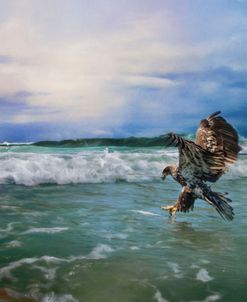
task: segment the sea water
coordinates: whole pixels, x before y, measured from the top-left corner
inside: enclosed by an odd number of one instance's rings
[[[0,156],[0,291],[7,295],[9,300],[0,297],[0,301],[42,301],[131,302],[199,301],[203,302],[226,301],[246,301],[247,275],[247,199],[247,168],[246,141],[242,140],[243,148],[237,163],[229,168],[229,172],[211,187],[215,190],[229,193],[236,216],[232,222],[224,221],[215,210],[203,201],[197,199],[194,211],[189,213],[178,213],[175,219],[170,217],[168,213],[161,210],[161,206],[173,204],[182,188],[169,177],[163,183],[160,178],[162,170],[167,164],[176,163],[178,159],[177,149],[158,147],[140,148],[120,147],[87,147],[79,148],[24,146],[11,146],[1,147]]]

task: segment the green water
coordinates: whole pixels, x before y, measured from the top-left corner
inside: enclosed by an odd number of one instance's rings
[[[228,191],[232,200],[236,218],[231,222],[224,222],[214,210],[202,201],[198,200],[193,212],[186,214],[178,213],[176,219],[171,219],[167,213],[161,210],[160,206],[169,204],[175,201],[180,189],[171,179],[161,182],[158,175],[149,179],[144,177],[149,168],[147,161],[159,169],[159,164],[163,165],[163,160],[174,161],[173,154],[169,160],[158,149],[156,158],[149,149],[148,155],[139,150],[140,163],[136,151],[124,155],[120,152],[113,155],[131,168],[136,167],[140,181],[125,180],[121,173],[116,180],[91,183],[74,183],[67,184],[41,183],[43,178],[47,181],[44,171],[30,164],[33,154],[27,154],[25,150],[21,159],[17,153],[4,155],[1,159],[6,179],[0,186],[0,260],[0,288],[7,288],[26,295],[38,301],[87,301],[91,302],[127,301],[159,301],[246,301],[247,275],[246,234],[247,228],[246,219],[247,215],[246,190],[247,179],[243,177],[235,177],[236,172],[232,171],[229,177],[223,178],[214,187],[220,191]],[[109,161],[112,165],[100,171],[108,176],[108,172],[123,169],[118,160],[114,166],[112,156]],[[75,172],[70,161],[68,170],[61,168],[61,173],[67,182],[66,173],[84,173],[85,166],[79,171]],[[23,183],[29,178],[35,179],[36,185],[25,185],[13,183],[13,179]],[[49,163],[44,162],[45,158],[41,157],[40,161],[49,171]],[[17,164],[13,168],[8,161],[7,155]],[[71,151],[65,160],[75,159]],[[95,162],[102,152],[94,154]],[[109,155],[102,155],[104,160],[106,164]],[[91,156],[92,150],[87,152],[85,157]],[[246,159],[244,155],[241,159],[243,165]],[[18,170],[18,165],[23,164],[22,170]],[[131,161],[131,153],[135,160]]]

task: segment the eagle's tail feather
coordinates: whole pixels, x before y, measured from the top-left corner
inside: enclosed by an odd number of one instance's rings
[[[233,220],[234,216],[233,208],[229,205],[229,202],[232,200],[224,195],[227,195],[222,193],[210,191],[205,194],[205,200],[217,210],[221,217],[227,220]]]

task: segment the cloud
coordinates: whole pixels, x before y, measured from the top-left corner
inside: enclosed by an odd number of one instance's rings
[[[0,45],[0,57],[11,57],[10,61],[3,64],[0,73],[0,92],[2,97],[14,96],[18,91],[27,91],[31,94],[25,98],[26,102],[36,110],[37,114],[21,113],[13,115],[12,122],[25,122],[57,120],[78,120],[86,118],[105,118],[109,111],[114,111],[118,114],[131,101],[128,90],[133,88],[168,89],[180,84],[170,79],[164,79],[151,75],[158,72],[167,72],[189,70],[194,70],[203,56],[212,50],[201,46],[193,47],[189,46],[173,45],[169,40],[174,40],[164,28],[171,28],[172,19],[169,15],[165,23],[163,19],[164,14],[158,13],[154,16],[147,14],[137,20],[129,19],[123,27],[110,30],[101,29],[89,35],[84,33],[68,40],[60,40],[48,35],[44,35],[40,27],[26,19],[21,18],[15,11],[21,8],[15,3],[14,18],[10,18],[0,25],[0,40],[6,42]],[[160,39],[161,30],[167,39]],[[174,28],[173,35],[179,35]],[[42,114],[47,107],[47,114]],[[39,114],[41,108],[43,108],[43,112]]]
[[[118,50],[114,45],[110,45],[113,41],[104,39],[92,45],[92,43],[83,42],[79,45],[65,47],[61,46],[61,50],[57,51],[51,47],[49,49],[42,49],[43,45],[47,48],[47,43],[40,43],[36,54],[34,53],[32,45],[26,44],[27,48],[22,57],[20,52],[15,58],[16,61],[5,65],[1,70],[1,82],[0,86],[1,93],[5,96],[13,95],[22,89],[32,92],[26,99],[29,105],[40,110],[41,106],[47,108],[47,115],[26,115],[20,114],[13,117],[15,121],[23,122],[42,121],[53,119],[58,120],[62,119],[67,120],[105,116],[111,110],[120,111],[124,105],[129,102],[128,95],[128,89],[135,87],[164,89],[175,86],[179,84],[171,80],[142,75],[143,72],[149,73],[156,72],[155,63],[151,64],[148,54],[143,53],[144,58],[140,59],[141,53],[137,55],[136,61],[143,62],[131,70],[131,66],[127,67],[121,62],[131,60],[124,57],[126,52],[130,54],[128,45],[123,47],[124,51]],[[158,61],[154,53],[152,60]],[[167,68],[159,69],[158,71],[170,70]],[[49,114],[55,110],[55,115]],[[106,42],[106,46],[99,45]]]
[[[78,128],[86,135],[156,134],[169,128],[191,129],[201,115],[217,107],[226,108],[226,112],[237,111],[235,104],[244,109],[243,103],[246,96],[245,73],[247,66],[245,62],[246,52],[246,12],[233,5],[229,6],[209,1],[204,10],[194,13],[199,2],[188,1],[186,5],[171,1],[144,2],[137,0],[115,2],[111,0],[90,2],[86,8],[84,1],[36,1],[24,0],[20,2],[15,0],[3,1],[6,10],[0,12],[0,40],[5,42],[0,44],[0,98],[10,104],[0,114],[1,120],[6,123],[21,124],[29,126],[37,123],[42,134],[55,137],[80,135]],[[174,123],[179,115],[180,123]],[[48,131],[44,130],[43,124],[47,126]]]

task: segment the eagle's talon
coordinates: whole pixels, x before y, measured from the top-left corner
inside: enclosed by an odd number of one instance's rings
[[[178,209],[177,205],[174,205],[170,206],[162,206],[161,209],[164,210],[169,211],[170,216],[171,215],[175,215]]]

